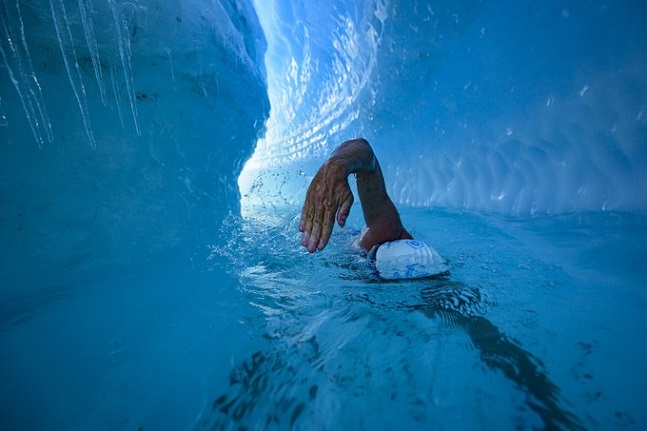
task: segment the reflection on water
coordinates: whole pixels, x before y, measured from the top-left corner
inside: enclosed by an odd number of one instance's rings
[[[470,308],[470,304],[474,304],[481,298],[477,290],[461,283],[446,279],[426,288],[421,293],[423,302],[414,308],[432,318],[438,313],[442,315],[444,321],[449,322],[458,329],[463,331],[468,335],[484,364],[492,370],[501,372],[529,395],[527,402],[530,408],[541,416],[545,429],[584,429],[573,414],[560,407],[560,390],[544,372],[541,360],[522,348],[519,343],[507,336],[495,325],[485,317],[463,312]]]
[[[568,408],[559,387],[549,376],[542,360],[486,317],[498,306],[479,287],[456,280],[450,275],[426,280],[402,282],[381,282],[367,270],[366,259],[349,250],[347,234],[333,240],[331,252],[309,256],[299,249],[295,229],[257,229],[243,223],[234,237],[242,248],[231,245],[218,251],[236,258],[242,291],[263,314],[256,324],[267,345],[232,366],[228,388],[215,395],[210,411],[204,413],[199,426],[220,429],[250,428],[307,429],[316,424],[323,429],[352,426],[386,428],[395,415],[405,414],[413,427],[428,426],[437,420],[450,424],[452,419],[434,392],[467,390],[478,393],[477,401],[487,408],[493,401],[486,398],[492,392],[517,408],[504,418],[493,420],[492,424],[513,424],[520,429],[585,429],[578,417]],[[443,388],[442,375],[418,364],[416,355],[425,355],[434,350],[439,363],[453,364],[465,378],[465,388]],[[512,389],[488,387],[490,374],[504,377]],[[464,410],[461,414],[464,423],[478,424],[478,416]],[[443,344],[457,337],[465,337],[469,343],[451,345]],[[472,362],[463,363],[461,358],[476,352]],[[264,247],[248,248],[249,243],[260,244]]]
[[[325,357],[324,348],[319,344],[316,336],[306,336],[297,343],[282,343],[286,340],[277,340],[272,349],[254,352],[248,359],[234,366],[230,376],[230,388],[213,402],[212,408],[216,418],[212,425],[214,429],[228,429],[232,424],[261,426],[265,428],[293,428],[307,408],[316,408],[315,399],[319,396],[318,375],[325,374],[328,379],[334,381],[340,391],[349,391],[349,396],[352,401],[356,391],[362,391],[361,397],[370,397],[371,393],[364,393],[352,375],[335,375],[335,368],[330,369]],[[539,416],[543,424],[542,428],[547,430],[562,429],[577,430],[584,429],[575,415],[563,407],[559,388],[545,373],[540,359],[522,348],[520,344],[506,335],[484,316],[472,313],[478,309],[481,297],[477,288],[471,287],[447,278],[428,281],[428,286],[421,290],[419,304],[403,306],[393,311],[399,313],[420,312],[432,320],[439,316],[444,325],[467,335],[476,349],[483,364],[491,371],[500,372],[527,395],[525,402],[529,408]],[[297,429],[307,429],[308,418],[304,417]],[[358,295],[354,299],[372,302],[367,295]],[[372,373],[374,370],[356,369],[357,373]],[[382,304],[372,303],[376,308],[381,308]],[[303,320],[302,325],[308,326],[309,322]],[[269,334],[264,335],[268,338],[274,338]]]

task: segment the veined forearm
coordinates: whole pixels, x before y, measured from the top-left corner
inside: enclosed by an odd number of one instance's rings
[[[371,172],[375,171],[377,165],[375,155],[370,145],[364,138],[357,139],[346,141],[335,149],[328,161],[332,163],[338,163],[342,165],[348,174],[366,171]]]
[[[355,173],[357,187],[367,228],[359,241],[360,246],[367,250],[376,244],[386,241],[412,237],[403,227],[395,206],[387,194],[381,169],[373,150],[367,141],[361,138],[345,142],[335,149],[332,155],[319,169],[308,188],[299,226],[299,230],[303,233],[301,243],[310,252],[323,249],[327,244],[336,218],[339,226],[344,226],[354,199],[348,183],[348,174]]]

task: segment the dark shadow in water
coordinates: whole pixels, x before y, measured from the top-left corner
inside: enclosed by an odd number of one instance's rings
[[[584,430],[576,416],[560,407],[560,389],[542,372],[543,364],[541,360],[525,350],[514,340],[507,336],[495,325],[483,316],[470,314],[466,312],[479,304],[470,302],[480,301],[479,291],[464,284],[445,278],[431,280],[432,284],[421,291],[422,303],[410,307],[432,318],[436,316],[465,332],[478,352],[483,363],[491,369],[500,372],[530,395],[528,406],[542,418],[545,430]]]
[[[505,334],[495,325],[480,314],[483,303],[479,289],[451,280],[447,275],[424,281],[415,282],[426,285],[421,291],[421,301],[417,304],[400,304],[395,307],[410,312],[420,312],[432,319],[438,317],[442,322],[465,332],[478,352],[483,363],[491,370],[502,373],[528,396],[527,406],[541,418],[545,430],[584,430],[576,416],[560,406],[560,390],[543,371],[544,367],[541,360],[522,348],[519,343]],[[265,428],[292,428],[317,395],[319,387],[301,373],[303,367],[320,369],[322,367],[319,343],[314,336],[299,346],[277,348],[256,352],[247,360],[233,368],[230,377],[231,388],[212,403],[212,418],[205,418],[202,424],[213,430],[228,429],[244,429],[261,421]],[[382,307],[364,295],[354,296],[351,300],[366,302],[376,307]],[[294,382],[289,391],[284,389],[285,382]]]

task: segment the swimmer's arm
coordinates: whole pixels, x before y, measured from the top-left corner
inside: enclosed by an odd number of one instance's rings
[[[374,169],[362,169],[355,171],[355,175],[358,192],[367,229],[364,232],[359,241],[359,246],[369,251],[374,245],[399,239],[412,239],[411,235],[403,226],[398,212],[387,192],[383,175],[379,163],[367,141],[362,140],[371,152],[374,163]]]
[[[362,138],[345,142],[337,147],[331,156],[322,166],[315,176],[308,190],[302,213],[299,229],[303,234],[301,244],[311,252],[324,249],[329,239],[336,219],[338,224],[344,226],[354,199],[348,184],[348,176],[353,172],[356,176],[358,191],[367,228],[359,242],[360,247],[368,250],[375,244],[396,239],[412,238],[410,234],[403,227],[395,206],[387,194],[381,169],[373,151],[368,142]]]

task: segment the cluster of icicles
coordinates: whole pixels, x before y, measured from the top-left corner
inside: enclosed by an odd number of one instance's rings
[[[127,19],[122,5],[113,0],[108,0],[107,5],[112,15],[112,29],[116,43],[115,50],[115,61],[102,62],[100,51],[95,33],[95,24],[93,17],[97,15],[93,9],[90,0],[78,0],[78,11],[73,11],[74,19],[70,19],[65,0],[49,0],[49,10],[68,79],[79,109],[87,138],[93,147],[96,145],[89,114],[86,90],[77,54],[77,47],[84,43],[90,55],[101,100],[104,106],[108,106],[108,99],[102,65],[113,64],[109,69],[114,99],[123,125],[124,117],[121,108],[123,97],[120,82],[125,83],[126,96],[137,135],[141,135],[136,105],[136,99],[131,70],[131,50]],[[14,87],[18,94],[33,135],[39,146],[53,141],[53,133],[41,85],[33,65],[19,0],[11,3],[5,1],[0,8],[0,53],[5,68]],[[73,36],[74,26],[80,24],[75,20],[78,15],[84,36],[84,41],[75,40]]]

